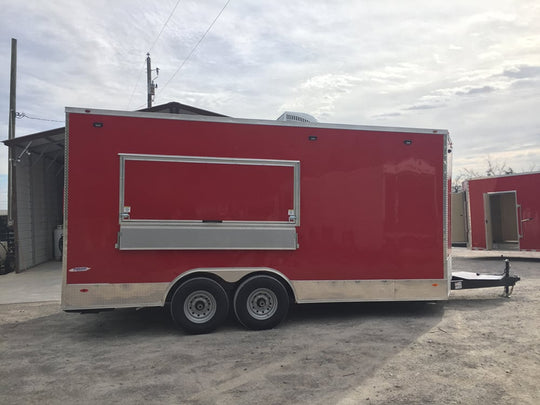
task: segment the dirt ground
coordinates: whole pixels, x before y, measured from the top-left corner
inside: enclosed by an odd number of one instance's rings
[[[540,258],[513,261],[512,271],[522,277],[510,299],[501,297],[502,288],[453,292],[446,304],[407,303],[347,304],[294,306],[285,322],[273,330],[256,332],[244,330],[232,321],[210,335],[189,336],[175,329],[161,309],[126,310],[84,315],[62,313],[57,302],[0,305],[0,404],[129,403],[196,404],[540,404]],[[454,270],[502,273],[504,266],[500,261],[481,258],[454,257]]]

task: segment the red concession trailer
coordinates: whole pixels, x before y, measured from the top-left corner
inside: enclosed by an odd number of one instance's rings
[[[450,142],[447,130],[370,127],[311,123],[300,123],[67,108],[65,215],[62,309],[80,312],[126,307],[169,307],[174,321],[191,333],[202,333],[215,329],[232,309],[238,321],[249,328],[260,329],[275,327],[286,315],[290,302],[305,303],[429,300],[447,300],[451,287],[448,207]]]
[[[464,184],[467,195],[469,230],[469,247],[473,249],[492,249],[540,251],[540,172],[481,178],[469,180]]]

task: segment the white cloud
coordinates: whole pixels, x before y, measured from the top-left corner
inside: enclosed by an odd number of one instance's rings
[[[276,1],[271,3],[233,0],[183,69],[166,85],[223,6],[226,0],[200,2],[182,1],[152,49],[152,65],[160,68],[156,104],[174,100],[238,117],[274,119],[287,109],[305,111],[324,121],[354,124],[448,128],[455,142],[455,168],[481,164],[488,154],[493,158],[504,157],[513,169],[539,164],[540,116],[536,111],[540,101],[540,4],[533,0],[510,2],[501,0],[457,1],[435,5],[430,1],[414,0],[390,5],[380,1]],[[2,38],[18,38],[18,109],[36,117],[63,120],[66,105],[121,109],[134,109],[146,105],[144,59],[177,0],[157,2],[120,0],[87,2],[62,0],[50,2],[31,0],[3,4]],[[17,120],[17,135],[58,127],[56,122]],[[0,77],[0,109],[7,112],[9,59],[5,57],[0,60],[0,66],[6,74]],[[1,55],[9,55],[9,40],[0,43]],[[7,171],[6,157],[0,154],[0,173]],[[7,133],[7,113],[0,117],[3,132]]]

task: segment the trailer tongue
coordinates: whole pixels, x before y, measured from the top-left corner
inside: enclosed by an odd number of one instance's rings
[[[451,290],[473,289],[480,288],[497,287],[501,286],[504,287],[504,294],[507,298],[510,296],[517,281],[520,281],[520,277],[515,275],[510,275],[510,261],[505,258],[505,266],[504,273],[500,275],[484,274],[469,272],[453,272],[451,282]]]

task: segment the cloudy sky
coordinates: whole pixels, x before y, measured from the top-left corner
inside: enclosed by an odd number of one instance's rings
[[[420,0],[295,1],[209,0],[94,0],[14,1],[2,0],[0,59],[0,121],[3,139],[7,138],[11,38],[18,39],[17,110],[32,118],[17,119],[17,136],[63,126],[64,106],[133,110],[146,106],[145,57],[150,50],[153,67],[159,67],[155,104],[176,101],[236,117],[274,119],[286,110],[308,112],[322,122],[449,129],[454,143],[454,174],[466,169],[485,173],[487,158],[520,171],[540,170],[540,2],[536,0],[456,0],[452,1]],[[0,146],[0,174],[7,173],[7,147]]]

